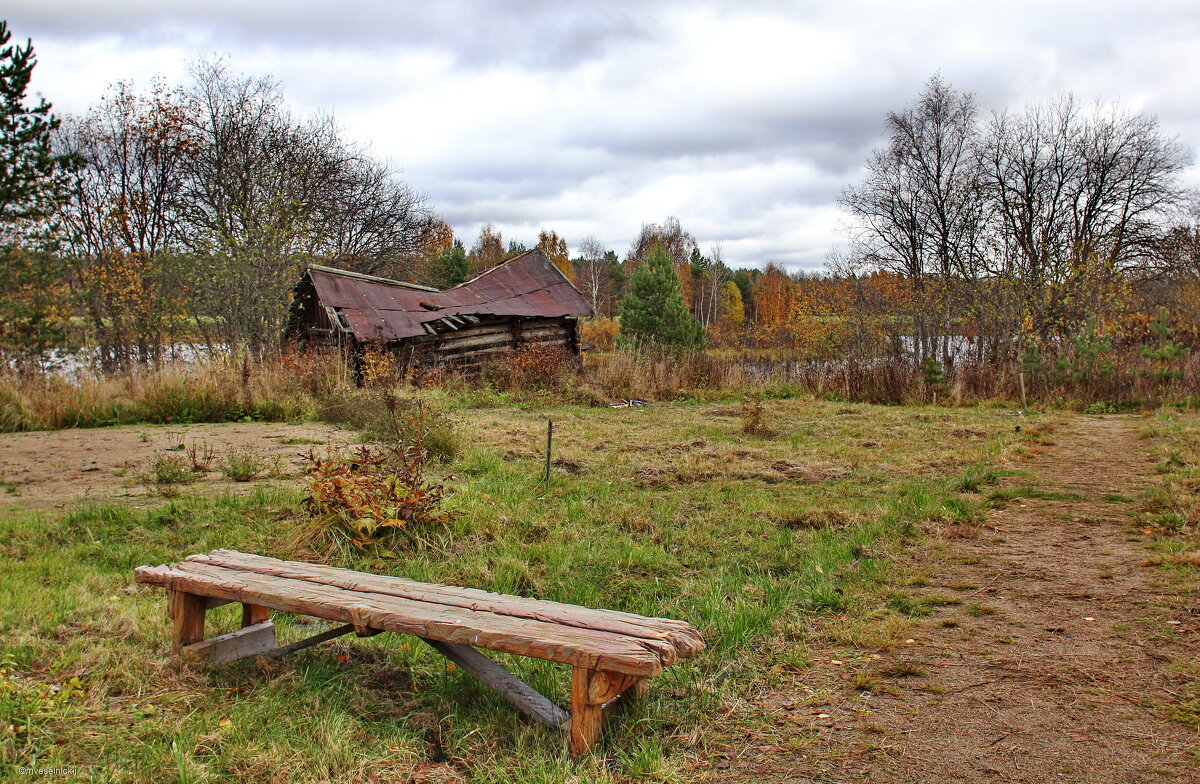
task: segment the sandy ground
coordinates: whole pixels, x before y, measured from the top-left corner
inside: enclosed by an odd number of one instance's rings
[[[1021,500],[993,512],[973,535],[947,540],[947,552],[928,585],[916,590],[926,596],[959,597],[961,604],[938,607],[900,650],[884,650],[863,662],[814,660],[815,668],[798,675],[794,688],[765,696],[761,708],[778,732],[770,738],[748,735],[732,745],[711,773],[711,781],[801,782],[1038,782],[1200,782],[1200,732],[1165,717],[1161,705],[1178,702],[1180,688],[1189,679],[1172,663],[1197,661],[1200,650],[1200,607],[1194,598],[1162,592],[1158,570],[1147,568],[1143,537],[1128,525],[1128,512],[1104,497],[1112,492],[1132,496],[1152,482],[1153,468],[1134,419],[1079,417],[1053,436],[1044,454],[1021,466],[1030,474],[1001,483],[1078,494],[1079,500]],[[847,673],[854,666],[877,682],[865,689]]]
[[[8,434],[0,434],[0,513],[40,509],[52,509],[90,500],[107,502],[124,500],[137,505],[162,497],[141,479],[159,456],[176,454],[186,456],[188,446],[207,444],[216,454],[211,471],[192,483],[178,486],[189,491],[241,491],[265,482],[294,482],[301,462],[299,456],[311,449],[325,449],[324,444],[343,444],[353,440],[354,434],[329,425],[259,423],[172,426],[138,426]],[[274,479],[265,475],[251,482],[235,482],[220,474],[221,457],[231,449],[250,449],[276,468]]]

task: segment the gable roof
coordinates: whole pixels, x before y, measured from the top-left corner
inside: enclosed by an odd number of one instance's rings
[[[313,285],[321,304],[338,310],[359,340],[368,341],[398,340],[435,333],[434,323],[440,321],[452,325],[482,317],[579,317],[592,315],[591,307],[563,273],[538,248],[514,257],[469,281],[444,291],[320,266],[310,266],[305,274]]]

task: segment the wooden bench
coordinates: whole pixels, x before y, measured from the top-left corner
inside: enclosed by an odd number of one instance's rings
[[[258,655],[277,657],[353,631],[363,637],[386,631],[418,636],[480,681],[501,693],[511,705],[533,719],[568,731],[571,755],[584,754],[598,743],[604,716],[615,706],[620,695],[644,696],[647,680],[678,660],[698,654],[705,647],[699,632],[686,622],[645,616],[357,572],[329,566],[281,560],[228,550],[216,550],[169,565],[137,567],[134,579],[168,589],[168,611],[173,627],[173,652],[221,663]],[[483,648],[572,665],[570,712],[565,711],[475,648]],[[285,611],[334,621],[345,625],[278,648],[269,610]],[[233,601],[243,604],[241,629],[205,640],[205,611]]]

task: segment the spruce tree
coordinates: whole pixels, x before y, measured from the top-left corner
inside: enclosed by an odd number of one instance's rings
[[[51,222],[57,207],[66,194],[67,178],[76,161],[72,156],[55,155],[51,136],[60,123],[50,112],[51,105],[43,99],[31,106],[25,103],[35,60],[31,41],[22,46],[10,44],[11,35],[6,22],[0,19],[0,352],[16,359],[19,365],[38,358],[46,349],[61,342],[67,330],[63,260],[56,254]]]
[[[627,291],[619,305],[620,333],[619,343],[624,347],[649,347],[675,351],[680,351],[703,347],[705,331],[692,315],[682,297],[680,283],[667,250],[660,244],[656,244],[643,263],[632,275]]]
[[[466,251],[461,241],[456,239],[451,246],[442,252],[435,260],[433,272],[434,284],[440,288],[450,288],[464,282],[468,279],[470,264]]]

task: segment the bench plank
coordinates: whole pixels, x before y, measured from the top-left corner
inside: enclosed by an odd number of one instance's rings
[[[704,649],[704,643],[698,632],[687,622],[608,610],[597,610],[563,603],[495,593],[474,589],[420,582],[398,577],[366,574],[336,567],[283,560],[226,550],[216,550],[206,554],[190,556],[189,561],[207,563],[234,569],[320,583],[357,591],[363,591],[527,619],[610,632],[643,639],[668,641],[674,648],[679,658],[693,657]]]
[[[134,571],[137,581],[162,585],[174,591],[211,596],[368,627],[555,661],[588,668],[644,676],[656,675],[675,658],[675,648],[664,640],[637,639],[613,633],[411,600],[383,594],[350,590],[313,582],[229,569],[196,561],[185,561],[172,566],[140,567]]]

